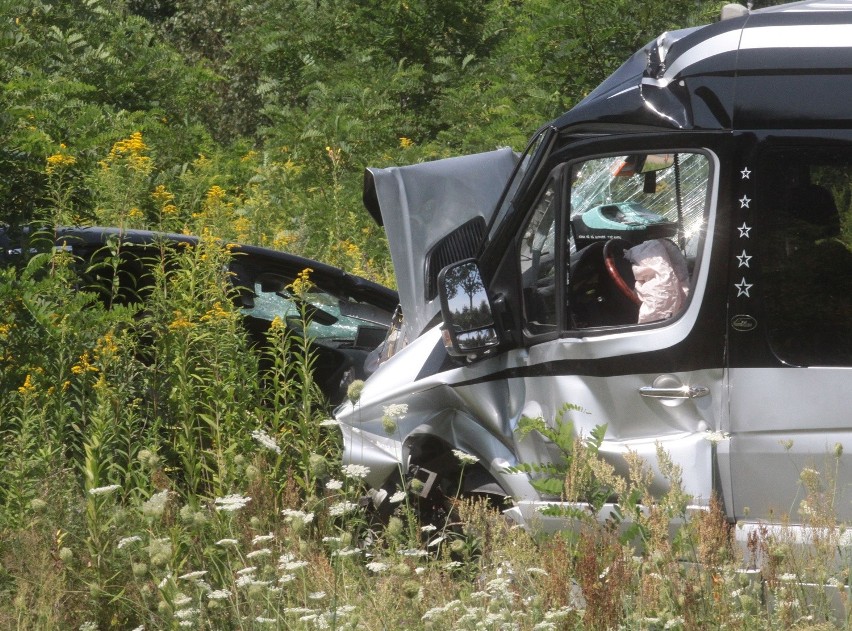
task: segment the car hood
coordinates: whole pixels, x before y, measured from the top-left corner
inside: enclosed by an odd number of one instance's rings
[[[402,167],[368,168],[365,175],[364,204],[375,220],[385,228],[404,317],[403,332],[409,342],[420,335],[440,314],[440,302],[430,287],[430,277],[434,280],[440,267],[475,254],[476,248],[463,247],[455,257],[444,249],[443,256],[433,259],[432,255],[445,237],[464,225],[480,217],[486,225],[495,211],[502,192],[519,158],[509,147],[489,152],[445,159]]]

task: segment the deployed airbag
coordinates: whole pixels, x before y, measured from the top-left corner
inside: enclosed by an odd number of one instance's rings
[[[676,245],[668,239],[653,239],[642,243],[625,251],[625,256],[631,263],[636,282],[635,289],[642,302],[639,310],[638,323],[644,323],[668,319],[676,316],[687,302],[689,293],[689,273],[685,258]]]

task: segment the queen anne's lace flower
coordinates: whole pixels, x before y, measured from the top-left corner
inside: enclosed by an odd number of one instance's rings
[[[252,437],[262,446],[277,454],[281,454],[281,449],[275,440],[265,432],[262,430],[254,430],[252,433]]]
[[[106,495],[111,493],[121,488],[118,484],[111,485],[93,488],[88,491],[90,495],[95,496],[102,495]]]
[[[464,465],[469,464],[476,464],[479,460],[477,457],[465,452],[460,450],[455,449],[451,451],[457,459]]]
[[[251,499],[250,497],[247,497],[236,494],[232,494],[227,496],[215,499],[214,502],[217,511],[221,511],[232,512],[240,509],[246,506]]]
[[[343,501],[333,505],[329,509],[329,514],[333,516],[341,516],[353,511],[357,509],[358,505],[352,502],[347,501]]]
[[[135,535],[133,536],[125,537],[119,540],[117,546],[118,549],[121,549],[130,544],[141,541],[141,537]]]
[[[370,473],[370,469],[366,466],[355,464],[349,464],[342,467],[342,472],[348,477],[354,479],[363,479]]]
[[[391,404],[383,407],[383,412],[384,416],[391,418],[397,419],[401,419],[407,414],[408,410],[408,404]]]

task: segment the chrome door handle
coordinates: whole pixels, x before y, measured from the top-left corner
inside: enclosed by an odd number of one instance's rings
[[[692,399],[707,396],[710,392],[709,388],[701,386],[689,386],[686,385],[678,387],[666,387],[644,386],[639,388],[639,392],[641,396],[652,398],[671,399]]]

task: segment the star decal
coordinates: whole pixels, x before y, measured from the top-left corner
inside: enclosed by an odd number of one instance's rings
[[[745,248],[741,254],[736,256],[738,262],[738,267],[750,267],[749,262],[750,259],[753,258],[751,255],[747,255]]]
[[[740,234],[739,235],[740,238],[746,238],[746,239],[750,238],[749,233],[752,228],[744,222],[738,229]]]
[[[750,208],[750,198],[744,195],[740,200],[738,200],[740,203],[740,207],[743,208]]]
[[[749,291],[754,285],[747,283],[745,278],[743,277],[740,282],[734,285],[738,289],[737,297],[743,296],[750,297]]]
[[[751,171],[746,167],[740,172],[741,174],[741,179],[745,180],[749,180],[750,178]]]

